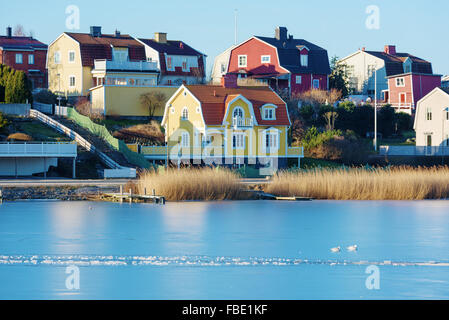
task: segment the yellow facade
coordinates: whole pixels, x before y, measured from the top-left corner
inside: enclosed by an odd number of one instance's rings
[[[48,80],[49,90],[67,96],[86,96],[92,86],[92,79],[91,68],[82,66],[79,43],[67,35],[63,34],[48,46],[47,58]],[[68,60],[71,54],[73,57],[73,61]],[[70,84],[70,78],[74,78]]]
[[[178,88],[174,87],[140,87],[118,86],[101,85],[93,88],[90,90],[91,96],[92,108],[98,110],[106,116],[124,116],[145,117],[149,117],[149,110],[140,103],[140,95],[151,92],[162,92],[168,100]],[[164,110],[162,107],[160,110],[155,110],[154,117],[162,117]]]
[[[225,117],[222,125],[206,125],[203,118],[201,102],[185,87],[181,87],[167,103],[162,124],[165,128],[169,146],[172,153],[190,153],[194,158],[205,154],[227,158],[287,157],[291,155],[287,143],[288,126],[273,126],[259,125],[255,122],[250,126],[243,128],[237,128],[233,126],[233,112],[235,108],[242,108],[244,117],[255,119],[253,106],[242,96],[237,97],[226,105]],[[276,148],[265,148],[267,130],[275,134],[277,138]],[[243,135],[243,147],[234,147],[233,135]],[[183,141],[184,137],[189,139],[188,143]]]

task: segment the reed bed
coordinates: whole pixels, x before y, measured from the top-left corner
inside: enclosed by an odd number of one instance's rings
[[[154,189],[157,195],[162,195],[169,201],[198,200],[208,201],[217,200],[235,200],[240,199],[240,193],[239,176],[231,171],[225,169],[209,168],[194,169],[190,168],[180,169],[169,169],[161,172],[151,171],[147,171],[142,174],[136,185],[139,193],[143,195],[145,188],[148,194]]]
[[[449,198],[449,167],[422,168],[400,167],[369,169],[364,168],[342,169],[318,169],[306,171],[290,172],[281,172],[273,177],[273,181],[265,187],[265,192],[281,196],[297,196],[310,197],[316,199],[345,200],[408,200],[441,199]]]

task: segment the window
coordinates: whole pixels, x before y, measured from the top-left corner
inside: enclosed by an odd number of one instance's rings
[[[300,57],[300,62],[301,66],[306,67],[308,67],[308,55],[306,54],[301,54]]]
[[[449,111],[447,109],[449,108],[446,108],[446,113],[445,111],[446,116],[446,120],[449,120]]]
[[[432,146],[432,136],[431,135],[427,135],[427,145],[428,147]]]
[[[247,55],[239,55],[238,58],[238,67],[247,67]]]
[[[426,120],[431,121],[432,119],[432,109],[428,107],[426,110]]]
[[[69,51],[68,56],[69,63],[74,63],[75,61],[75,51]]]
[[[223,63],[221,65],[221,73],[226,73],[226,65],[227,64]]]
[[[244,112],[242,108],[240,107],[236,107],[235,109],[234,107],[233,114],[233,118],[239,117],[237,118],[243,118],[244,114]]]
[[[396,81],[396,87],[404,87],[405,85],[405,83],[404,78],[397,78]]]
[[[244,149],[245,145],[245,137],[243,133],[233,133],[233,149]]]
[[[313,89],[319,89],[320,87],[320,80],[318,79],[314,79],[313,82]]]
[[[186,107],[184,107],[182,111],[181,119],[184,120],[188,120],[188,108]]]
[[[29,54],[28,57],[28,63],[29,65],[33,65],[34,63],[34,54]]]
[[[22,64],[23,62],[23,55],[21,54],[16,54],[15,57],[15,63],[18,64]]]
[[[278,150],[279,146],[278,143],[278,133],[276,132],[267,132],[265,135],[265,144],[264,144],[266,152],[270,152],[274,150]]]
[[[172,57],[167,57],[167,70],[171,70],[172,68]]]
[[[60,52],[58,51],[56,51],[54,55],[54,63],[59,64],[61,62],[60,59]]]
[[[262,64],[266,63],[270,63],[271,61],[271,56],[269,55],[262,55],[261,58],[261,62]]]
[[[187,61],[184,60],[182,63],[182,67],[183,71],[187,71]]]
[[[302,84],[302,76],[296,76],[296,84]]]
[[[167,85],[172,85],[172,80],[170,79],[167,80]]]
[[[189,134],[188,132],[183,132],[181,136],[181,146],[184,147],[189,147],[190,143],[190,139]]]
[[[69,76],[69,87],[75,87],[76,82],[75,81],[75,76]]]
[[[267,120],[274,120],[275,117],[274,116],[275,110],[271,108],[269,108],[264,110],[264,119]]]

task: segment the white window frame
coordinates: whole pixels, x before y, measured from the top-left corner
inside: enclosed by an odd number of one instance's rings
[[[168,71],[173,71],[174,69],[173,61],[173,57],[169,56],[167,56],[166,59],[166,67]],[[170,64],[169,62],[170,60]]]
[[[77,87],[76,86],[76,76],[74,75],[69,75],[69,82],[68,86],[71,88]],[[71,81],[73,78],[73,84],[74,82],[73,86],[71,83],[72,81]]]
[[[245,148],[245,133],[241,132],[233,132],[232,135],[232,149],[235,150],[244,150]],[[236,142],[234,146],[234,141]]]
[[[182,61],[182,70],[186,72],[189,70],[188,63],[186,59]]]
[[[405,81],[404,77],[399,77],[401,78],[396,78],[395,84],[396,82],[396,87],[405,87]],[[403,83],[400,83],[401,82]]]
[[[68,53],[68,62],[71,63],[75,63],[76,55],[75,56],[75,51],[73,50],[69,50]],[[73,60],[69,59],[71,58],[71,54],[73,53]]]
[[[54,54],[54,63],[56,64],[60,64],[61,62],[61,58],[60,51],[56,51]]]
[[[238,55],[238,67],[247,67],[247,55]],[[241,64],[241,58],[244,58],[245,62],[244,64]]]
[[[276,112],[277,106],[269,104],[270,105],[266,105],[262,106],[261,111],[262,114],[261,115],[263,120],[276,120]],[[271,117],[267,117],[267,111],[269,116],[269,111],[272,111]]]
[[[245,118],[245,111],[242,107],[238,106],[237,106],[233,108],[232,114],[232,118],[235,118],[236,117],[235,114],[236,111],[240,110],[242,115],[241,117],[242,119]]]
[[[267,63],[271,63],[271,55],[261,55],[261,63],[263,64]],[[265,62],[264,59],[265,59],[267,58],[267,59]]]
[[[35,63],[35,58],[34,54],[29,54],[28,57],[28,64],[30,65],[34,65]]]
[[[186,148],[186,147],[190,147],[190,136],[189,132],[185,131],[181,133],[181,147]]]
[[[188,120],[189,118],[189,114],[188,107],[184,107],[181,112],[181,120]]]
[[[21,53],[16,53],[15,56],[15,63],[18,64],[23,64],[23,54]]]
[[[308,67],[308,61],[309,55],[307,54],[300,54],[300,63],[302,67]]]
[[[431,107],[427,107],[426,110],[426,121],[432,121],[432,109]]]
[[[263,138],[262,145],[262,149],[264,153],[269,153],[278,152],[280,148],[280,131],[276,129],[270,128],[272,129],[267,129],[263,131],[262,140]],[[267,139],[271,139],[269,141],[270,146],[267,147]]]
[[[315,89],[320,89],[320,79],[313,79],[312,82],[312,88]],[[318,82],[318,86],[315,86],[315,83]]]
[[[295,82],[297,84],[302,84],[302,76],[300,75],[296,75]]]

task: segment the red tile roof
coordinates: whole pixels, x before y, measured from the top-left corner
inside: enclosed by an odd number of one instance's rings
[[[255,117],[259,125],[271,126],[282,125],[289,126],[290,122],[288,116],[286,104],[277,94],[268,87],[249,87],[225,88],[221,86],[205,85],[186,85],[187,89],[201,102],[204,119],[207,125],[221,125],[226,111],[227,104],[233,99],[239,95],[241,95],[250,101],[253,105]],[[260,108],[266,104],[272,104],[277,106],[276,113],[276,120],[262,120]]]
[[[81,57],[83,66],[94,66],[94,59],[112,59],[112,51],[111,47],[124,47],[128,48],[129,58],[130,60],[145,61],[146,59],[145,50],[144,46],[129,35],[121,35],[119,36],[104,34],[98,37],[94,37],[87,33],[71,33],[67,32],[66,34],[75,40],[80,44]]]

